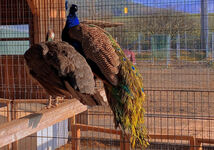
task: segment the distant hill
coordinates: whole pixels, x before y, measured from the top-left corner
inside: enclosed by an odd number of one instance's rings
[[[125,0],[90,0],[90,2],[88,2],[84,0],[68,0],[70,6],[73,3],[78,5],[79,7],[78,16],[81,18],[100,19],[108,19],[109,17],[126,16],[138,16],[147,15],[151,14],[156,13],[172,12],[173,10],[161,8],[152,7],[137,3],[130,0],[129,1]],[[126,15],[124,12],[124,8],[126,7],[128,8],[128,12]]]

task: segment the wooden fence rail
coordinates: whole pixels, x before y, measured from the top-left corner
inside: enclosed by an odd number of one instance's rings
[[[81,104],[78,100],[74,99],[73,99],[60,104],[57,107],[48,109],[44,109],[36,113],[32,114],[29,115],[19,119],[13,120],[10,122],[5,123],[0,125],[0,147],[2,147],[32,134],[43,129],[55,124],[55,123],[60,122],[73,116],[87,110],[87,106]]]
[[[22,100],[24,99],[14,100],[4,99],[0,98],[0,103],[7,104],[7,121],[9,122],[0,125],[0,148],[8,144],[8,148],[12,147],[12,149],[16,149],[17,145],[17,141],[38,131],[48,127],[56,123],[72,117],[87,110],[87,106],[83,105],[76,99],[66,100],[57,107],[48,109],[45,109],[33,114],[17,119],[16,109],[17,103],[38,103],[45,104],[49,100],[43,99],[34,99]],[[72,143],[72,150],[79,150],[80,146],[80,131],[89,131],[100,132],[119,135],[120,137],[120,150],[129,150],[130,148],[129,140],[126,135],[125,137],[120,130],[110,129],[102,127],[93,126],[80,124],[71,124],[71,129],[72,135],[71,139]],[[214,139],[208,139],[196,138],[192,136],[166,135],[149,135],[151,139],[155,139],[178,140],[182,140],[189,141],[190,150],[203,150],[202,143],[210,144],[214,144]]]

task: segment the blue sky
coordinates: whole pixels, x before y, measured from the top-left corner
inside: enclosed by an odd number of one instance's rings
[[[147,6],[162,8],[170,8],[179,11],[190,13],[200,13],[201,4],[201,0],[132,0],[133,2],[140,3]],[[207,0],[208,2],[208,12],[210,13],[214,13],[214,0]]]

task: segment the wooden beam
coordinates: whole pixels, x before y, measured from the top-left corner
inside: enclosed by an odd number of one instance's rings
[[[72,126],[75,128],[78,128],[83,131],[91,131],[102,132],[112,134],[116,134],[120,135],[121,134],[121,130],[110,129],[102,127],[91,126],[87,125],[80,124],[76,124]]]
[[[8,99],[0,98],[0,103],[3,103],[8,104],[12,101],[9,99]]]
[[[108,28],[121,26],[124,24],[122,23],[114,23],[105,21],[97,20],[84,20],[80,22],[82,23],[89,24],[93,24],[98,26],[102,28]]]
[[[34,0],[27,0],[27,2],[30,8],[33,15],[37,15],[37,11],[35,5]]]
[[[30,38],[0,38],[0,41],[26,41],[30,40]]]
[[[44,104],[48,104],[49,99],[15,99],[14,98],[13,103],[35,103]],[[57,101],[62,102],[67,101],[70,99],[60,99]]]
[[[80,147],[80,136],[81,136],[80,132],[80,128],[78,128],[75,126],[73,126],[72,129],[72,150],[79,150],[80,149],[79,145]]]
[[[56,123],[64,120],[69,118],[70,117],[80,113],[87,110],[87,106],[81,104],[78,100],[74,99],[73,99],[66,102],[59,104],[59,106],[54,108],[46,109],[43,110],[38,112],[10,122],[0,125],[0,147],[2,147],[8,144],[23,138],[43,129],[55,124]]]
[[[120,150],[130,150],[130,146],[129,137],[121,132],[120,137]]]
[[[213,144],[214,144],[214,139],[206,139],[200,138],[196,138],[195,142],[196,148],[196,150],[202,150],[203,149],[202,144],[202,143]]]

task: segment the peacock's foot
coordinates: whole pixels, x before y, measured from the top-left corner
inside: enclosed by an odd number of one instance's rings
[[[64,100],[64,97],[60,97],[58,96],[54,99],[52,99],[52,96],[50,96],[48,102],[47,106],[44,108],[48,109],[56,107],[60,104],[58,103]]]
[[[64,100],[64,97],[57,96],[55,99],[53,106],[54,104],[54,106],[58,106],[60,102]]]
[[[52,106],[52,96],[49,96],[48,102],[47,106],[45,106],[46,109],[50,109]]]

